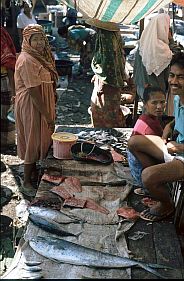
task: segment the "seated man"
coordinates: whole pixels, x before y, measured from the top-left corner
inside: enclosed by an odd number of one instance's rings
[[[170,88],[171,94],[175,95],[174,102],[174,110],[175,122],[171,122],[165,127],[162,138],[158,136],[149,135],[145,136],[140,135],[132,136],[129,140],[128,146],[131,152],[138,158],[141,163],[143,168],[142,177],[142,181],[144,185],[148,190],[152,198],[160,202],[150,208],[145,210],[141,213],[141,218],[152,221],[158,221],[168,216],[174,212],[174,205],[168,189],[167,183],[184,179],[184,53],[179,53],[174,55],[171,61],[168,81]],[[168,141],[173,127],[178,133],[176,141]]]

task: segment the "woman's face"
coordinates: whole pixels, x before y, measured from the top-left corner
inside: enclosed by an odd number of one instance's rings
[[[24,12],[25,14],[29,14],[31,12],[31,8],[26,2],[24,5]]]
[[[36,33],[38,34],[33,34],[30,39],[30,43],[31,47],[38,51],[40,53],[42,53],[45,47],[45,40],[42,34],[40,33]]]
[[[155,116],[162,116],[164,112],[166,104],[166,102],[165,95],[161,92],[154,92],[154,93],[150,95],[150,98],[144,105],[146,111],[146,115],[147,114]]]

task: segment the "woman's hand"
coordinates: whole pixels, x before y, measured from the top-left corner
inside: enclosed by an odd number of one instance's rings
[[[95,80],[95,76],[97,75],[93,75],[92,80],[91,78],[91,82],[92,84]]]
[[[52,133],[55,131],[55,122],[53,120],[49,120],[47,121],[48,127]]]
[[[14,105],[15,103],[15,96],[14,94],[11,98],[11,104]]]

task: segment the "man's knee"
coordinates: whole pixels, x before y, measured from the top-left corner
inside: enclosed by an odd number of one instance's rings
[[[155,171],[154,170],[154,166],[150,166],[152,167],[145,168],[142,172],[142,181],[144,186],[149,187],[151,185],[158,183],[158,178]]]

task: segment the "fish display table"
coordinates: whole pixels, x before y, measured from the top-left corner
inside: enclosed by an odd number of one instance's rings
[[[157,278],[161,275],[169,279],[183,279],[184,275],[182,255],[177,235],[172,220],[153,223],[147,222],[140,219],[128,220],[117,214],[118,208],[130,206],[139,212],[143,209],[140,197],[132,192],[132,186],[133,180],[125,161],[116,161],[108,165],[74,160],[75,159],[65,160],[55,159],[51,148],[46,160],[42,161],[41,167],[43,176],[40,182],[36,197],[31,203],[29,210],[33,216],[29,218],[23,236],[20,241],[12,265],[2,279],[38,279],[42,278],[49,279],[85,279],[89,278],[108,279],[148,279]],[[126,158],[126,143],[132,129],[111,129],[105,130],[79,127],[71,128],[59,126],[56,131],[65,131],[77,134],[86,141],[94,141],[95,137],[101,146],[110,144]],[[77,208],[65,205],[68,198],[66,191],[70,193],[76,182],[80,183],[79,189],[74,191],[74,198],[86,203]],[[44,228],[39,226],[43,221],[34,222],[37,214],[48,220]],[[56,193],[61,185],[64,189],[63,198]],[[161,270],[158,265],[164,265]],[[42,201],[42,206],[38,205]]]

